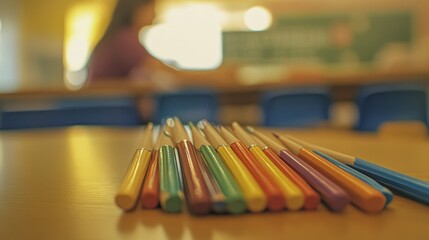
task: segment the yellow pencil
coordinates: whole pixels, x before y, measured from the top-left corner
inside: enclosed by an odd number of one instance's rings
[[[253,139],[237,122],[233,122],[232,127],[236,135],[248,148],[251,153],[255,158],[273,177],[277,183],[280,187],[286,199],[286,207],[291,210],[297,210],[303,207],[304,201],[304,196],[301,190],[285,175],[281,171],[263,152]]]
[[[200,125],[208,140],[218,152],[221,157],[235,178],[243,193],[245,199],[247,203],[247,208],[252,212],[260,212],[264,210],[267,206],[267,201],[266,197],[264,193],[256,181],[241,161],[225,141],[213,127],[206,120],[202,120]]]
[[[115,197],[115,202],[118,206],[124,210],[128,211],[134,209],[136,205],[145,175],[147,171],[151,156],[152,146],[152,138],[153,124],[148,122],[144,131],[142,143],[140,147],[136,150],[130,165],[125,175],[117,193]]]

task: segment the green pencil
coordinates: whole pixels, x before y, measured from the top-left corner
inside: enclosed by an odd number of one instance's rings
[[[173,143],[170,137],[166,135],[165,128],[160,133],[158,141],[161,147],[159,149],[159,160],[160,182],[160,201],[162,209],[167,212],[179,212],[182,210],[183,202],[183,193],[181,187],[178,171],[178,167],[176,163],[175,154],[174,150]]]
[[[193,138],[194,144],[199,151],[203,157],[206,163],[209,170],[216,180],[218,182],[219,186],[224,194],[227,205],[227,212],[234,214],[238,214],[242,213],[246,211],[246,203],[239,187],[236,181],[229,170],[224,164],[222,160],[214,148],[208,142],[195,126],[191,123],[189,123],[191,130]]]

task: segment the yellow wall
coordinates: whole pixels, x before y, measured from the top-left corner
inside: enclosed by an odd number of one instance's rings
[[[21,18],[22,30],[21,34],[22,44],[21,52],[22,80],[21,86],[25,88],[35,85],[47,85],[52,84],[50,78],[58,77],[58,72],[63,70],[53,70],[46,69],[52,74],[45,74],[40,71],[38,64],[43,61],[51,62],[45,64],[54,65],[56,69],[60,65],[55,63],[59,60],[62,52],[61,48],[64,29],[63,18],[66,8],[73,0],[51,1],[53,0],[40,0],[36,1],[30,0],[21,0]],[[41,79],[44,75],[47,79]]]
[[[63,86],[63,47],[65,28],[65,18],[67,10],[76,4],[84,2],[102,2],[106,8],[112,9],[117,0],[40,0],[36,1],[32,0],[21,0],[21,40],[21,66],[22,70],[21,79],[21,88],[28,88],[38,86]],[[107,22],[107,18],[102,21]]]

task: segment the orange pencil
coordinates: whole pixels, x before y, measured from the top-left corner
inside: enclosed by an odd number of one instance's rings
[[[159,165],[158,160],[159,162],[159,150],[162,144],[161,134],[163,134],[164,129],[160,129],[158,134],[157,141],[152,151],[151,161],[150,161],[149,165],[143,185],[141,196],[142,207],[144,208],[151,209],[155,208],[159,205],[160,199],[160,188],[159,183],[160,185]]]
[[[278,211],[284,209],[286,206],[286,198],[283,193],[279,185],[276,181],[270,174],[259,162],[252,154],[243,143],[225,128],[221,128],[220,133],[233,150],[255,179],[261,187],[265,194],[267,198],[267,207],[272,211]]]
[[[236,122],[232,122],[232,127],[235,134],[247,147],[249,151],[254,157],[266,172],[269,173],[280,188],[285,198],[286,202],[286,207],[291,210],[298,210],[302,208],[304,203],[304,196],[302,192],[298,186],[285,175],[281,171],[263,152],[261,148],[257,145],[253,138]]]
[[[149,164],[149,166],[143,185],[141,196],[142,207],[144,208],[151,209],[156,208],[159,204],[159,182],[158,159],[158,149],[154,149],[152,152],[151,161]]]
[[[379,212],[384,209],[386,198],[378,191],[362,181],[337,167],[335,165],[324,159],[310,150],[295,142],[289,139],[276,134],[274,134],[283,144],[299,157],[305,161],[311,166],[339,185],[350,195],[352,202],[361,209],[367,212],[372,213]]]
[[[349,202],[349,197],[347,193],[339,186],[312,167],[304,161],[298,157],[285,147],[278,142],[269,137],[264,134],[260,134],[260,136],[276,153],[283,161],[300,175],[311,186],[319,193],[322,200],[327,206],[331,210],[336,212],[343,211],[347,206]]]
[[[321,200],[319,195],[304,179],[291,168],[275,153],[273,149],[268,146],[259,136],[260,136],[258,131],[251,127],[246,128],[253,134],[253,138],[256,143],[263,151],[270,160],[287,176],[300,188],[304,196],[304,209],[309,210],[313,210],[317,209],[318,205],[319,205]]]

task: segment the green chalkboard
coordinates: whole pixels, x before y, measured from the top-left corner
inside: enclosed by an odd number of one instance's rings
[[[399,43],[409,47],[412,43],[414,30],[414,17],[412,12],[405,11],[393,12],[345,13],[336,13],[316,15],[290,15],[280,16],[269,30],[258,32],[223,32],[223,53],[225,61],[237,61],[247,63],[263,63],[277,61],[290,62],[311,61],[326,64],[335,64],[341,62],[345,57],[350,56],[358,62],[371,63],[379,52],[391,43]]]

